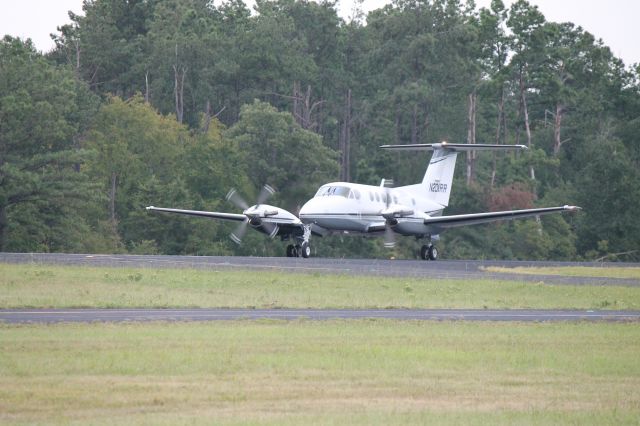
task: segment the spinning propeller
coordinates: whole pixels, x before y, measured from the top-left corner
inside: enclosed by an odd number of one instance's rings
[[[384,194],[384,199],[387,207],[381,211],[381,215],[385,218],[384,246],[387,248],[394,248],[396,243],[396,234],[392,227],[397,226],[399,217],[407,216],[415,214],[413,210],[405,209],[398,205],[396,200],[394,204],[390,189],[393,185],[393,180],[389,179],[384,179],[381,184],[385,191]]]
[[[392,199],[390,189],[393,185],[393,179],[383,179],[382,185],[384,189],[384,195],[386,206],[386,208],[382,211],[382,215],[385,219],[384,246],[387,248],[394,248],[396,243],[395,233],[391,227],[397,224],[397,220],[395,219],[393,210],[390,207],[392,203]]]
[[[278,210],[269,210],[261,205],[276,192],[269,184],[265,184],[261,190],[256,200],[256,204],[250,207],[241,195],[240,196],[234,187],[227,194],[226,199],[237,207],[243,210],[246,219],[242,222],[239,225],[229,237],[236,243],[240,245],[245,234],[249,224],[256,226],[262,226],[267,232],[272,239],[278,231],[277,225],[261,220],[270,216],[274,216],[278,214]]]

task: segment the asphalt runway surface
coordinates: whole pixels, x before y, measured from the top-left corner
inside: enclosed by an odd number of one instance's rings
[[[360,310],[342,309],[215,309],[200,308],[202,309],[40,309],[0,310],[0,323],[67,323],[72,322],[91,323],[98,322],[195,321],[256,320],[262,319],[283,320],[380,319],[446,321],[554,322],[567,321],[611,322],[615,321],[636,322],[640,321],[640,311],[596,311],[574,310],[523,310],[459,309],[364,309]]]
[[[540,282],[547,284],[640,286],[640,280],[633,279],[557,276],[540,274],[536,275],[490,272],[482,269],[489,266],[512,267],[576,266],[616,268],[622,266],[640,266],[636,263],[553,262],[517,261],[454,260],[425,261],[421,260],[349,259],[322,258],[318,257],[307,258],[216,256],[107,255],[47,253],[0,253],[0,262],[9,263],[19,263],[77,265],[109,267],[178,268],[214,270],[247,270],[329,274],[406,277],[449,279],[480,279]]]

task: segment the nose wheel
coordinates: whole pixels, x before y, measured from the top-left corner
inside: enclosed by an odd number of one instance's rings
[[[302,235],[295,235],[295,241],[298,243],[295,245],[289,244],[286,249],[286,257],[298,257],[309,258],[311,255],[311,251],[309,242],[311,235],[311,225],[303,225]]]
[[[438,256],[438,252],[437,248],[432,244],[428,244],[430,245],[423,245],[420,252],[420,258],[424,260],[437,260]]]

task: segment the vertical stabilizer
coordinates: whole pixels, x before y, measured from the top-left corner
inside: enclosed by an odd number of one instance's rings
[[[443,148],[435,148],[422,182],[422,186],[426,192],[428,198],[444,207],[448,206],[457,156],[457,152]]]

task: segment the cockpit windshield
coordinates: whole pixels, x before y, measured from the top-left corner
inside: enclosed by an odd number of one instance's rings
[[[337,196],[348,197],[350,191],[350,187],[340,186],[336,186],[327,185],[320,187],[315,196],[315,197],[328,196]]]

